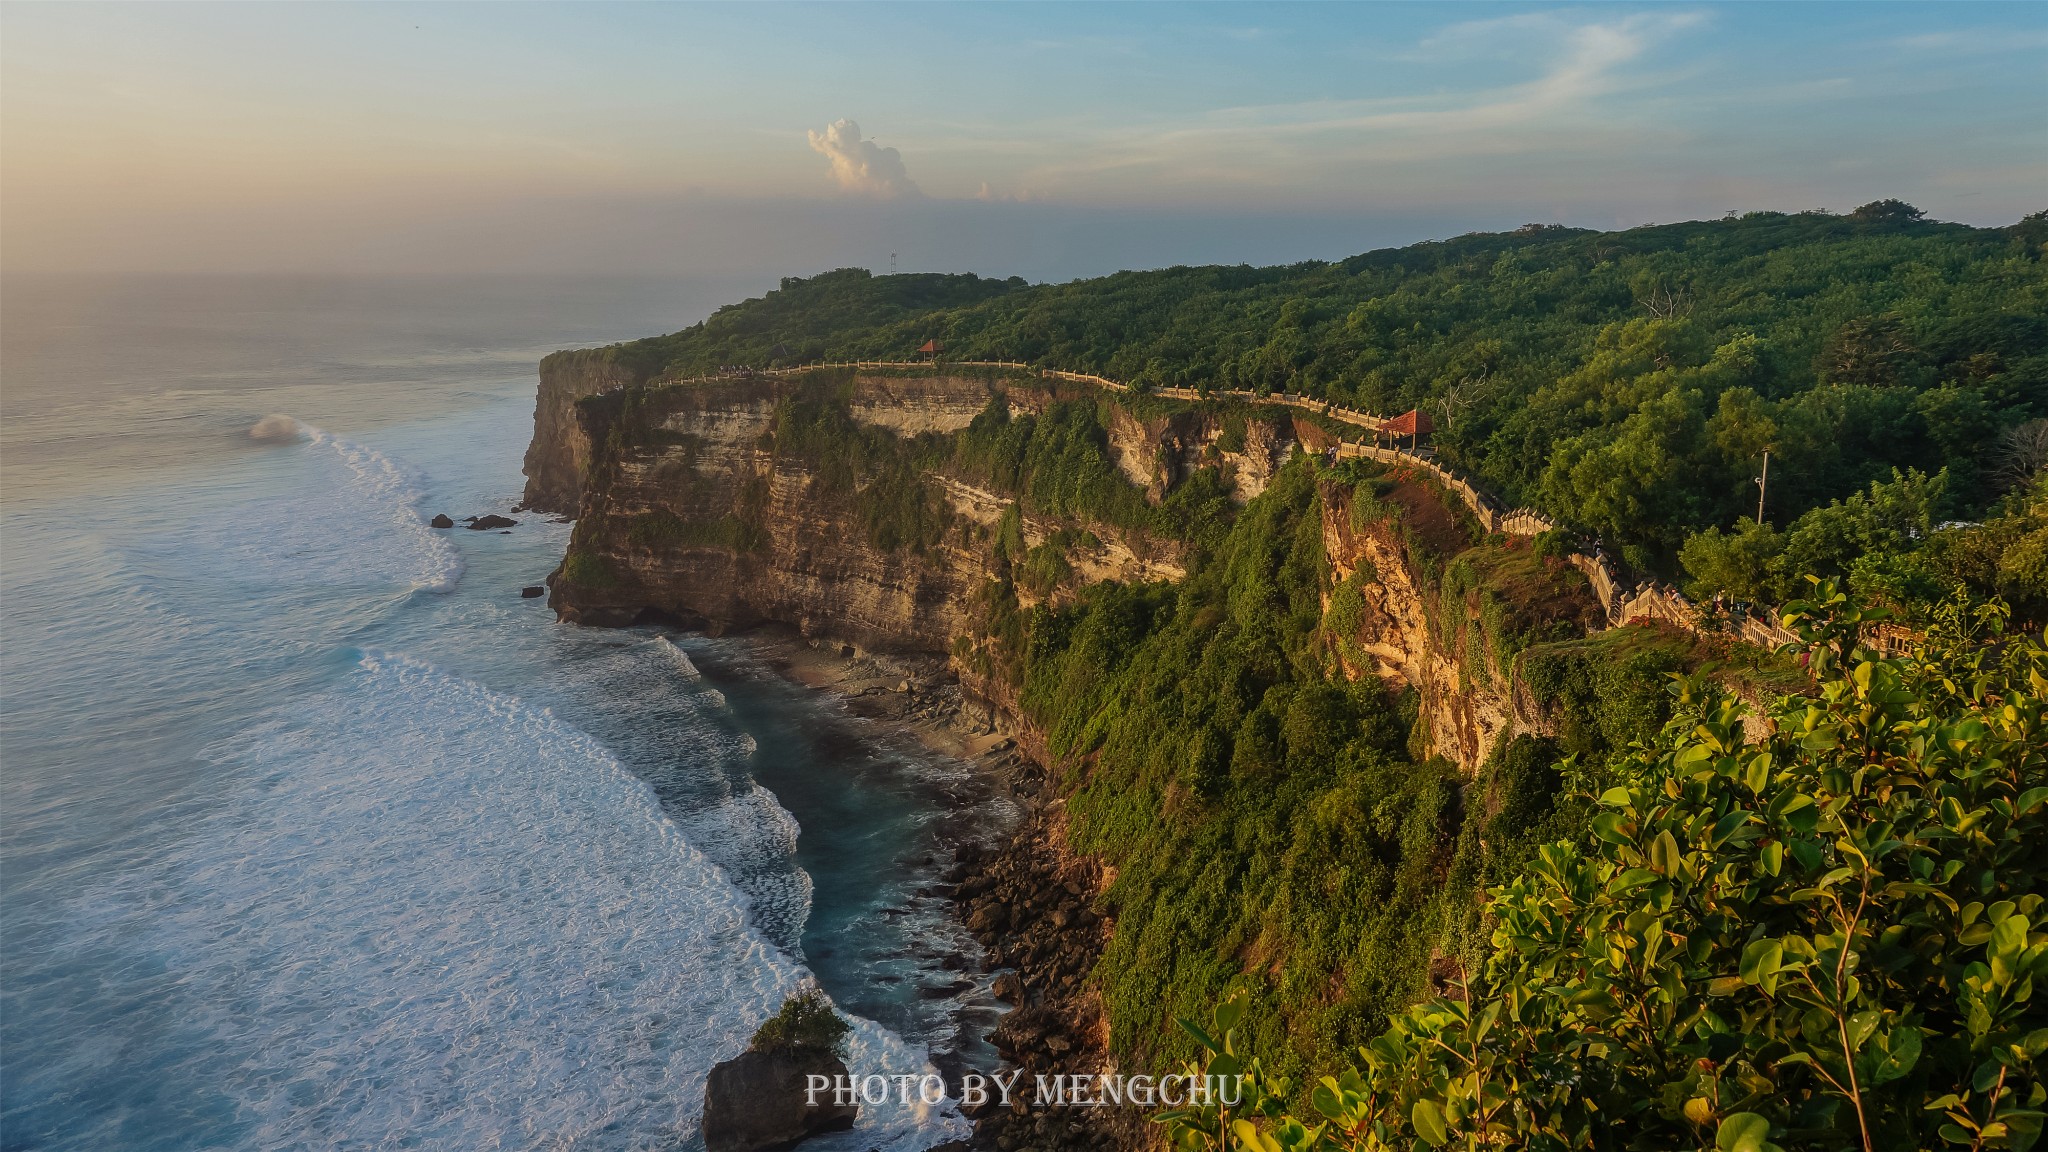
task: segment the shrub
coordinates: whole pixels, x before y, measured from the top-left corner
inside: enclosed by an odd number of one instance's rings
[[[1948,612],[1920,651],[1885,660],[1853,646],[1856,617],[1831,596],[1790,610],[1820,681],[1816,697],[1783,699],[1770,710],[1771,734],[1746,738],[1741,706],[1678,677],[1676,715],[1655,742],[1624,758],[1585,839],[1548,844],[1520,877],[1491,891],[1492,958],[1473,989],[1412,1007],[1360,1053],[1363,1067],[1321,1080],[1303,1117],[1289,1116],[1290,1090],[1244,1050],[1235,1030],[1249,1000],[1241,992],[1216,1010],[1214,1031],[1189,1026],[1213,1075],[1246,1074],[1241,1104],[1161,1115],[1180,1148],[1367,1149],[1426,1147],[1813,1149],[2032,1148],[2042,1130],[2048,1013],[2031,994],[2048,973],[2043,897],[2048,875],[2048,649],[2026,636],[1993,646],[1999,611]]]
[[[834,1053],[850,1029],[821,990],[810,988],[791,996],[776,1015],[765,1022],[753,1037],[749,1050],[767,1053]]]

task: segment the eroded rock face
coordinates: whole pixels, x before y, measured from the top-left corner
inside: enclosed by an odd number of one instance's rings
[[[576,416],[576,403],[581,399],[643,382],[645,375],[616,361],[607,349],[557,351],[541,360],[535,414],[535,433],[524,458],[523,473],[528,478],[520,504],[532,510],[574,515],[581,497],[582,479],[589,462],[591,445]]]
[[[784,377],[701,383],[612,397],[581,409],[583,441],[599,446],[592,459],[569,558],[550,581],[557,615],[582,623],[618,625],[653,616],[716,632],[775,622],[877,651],[947,653],[954,638],[971,632],[980,592],[994,573],[996,529],[1011,499],[955,478],[929,474],[923,482],[954,514],[943,540],[922,550],[878,547],[868,536],[842,462],[777,445],[774,423],[778,406],[806,384]],[[853,420],[903,435],[959,429],[986,408],[999,388],[1013,411],[1041,410],[1052,395],[1010,382],[943,376],[912,378],[880,376],[841,384]],[[1079,579],[1149,580],[1181,576],[1176,549],[1160,541],[1125,538],[1098,526],[1095,543],[1074,545],[1069,559]],[[1025,544],[1032,547],[1067,524],[1027,516],[1022,524]]]
[[[701,1131],[708,1152],[755,1152],[788,1148],[817,1133],[851,1128],[857,1117],[857,1105],[835,1105],[829,1092],[817,1093],[814,1103],[808,1094],[809,1076],[846,1077],[849,1071],[839,1058],[828,1053],[748,1052],[715,1066],[708,1075]]]
[[[1331,563],[1333,583],[1344,581],[1363,566],[1372,574],[1359,588],[1364,604],[1357,633],[1350,637],[1370,661],[1370,667],[1353,667],[1347,659],[1345,671],[1349,676],[1376,675],[1393,687],[1412,686],[1419,695],[1418,716],[1427,726],[1429,748],[1416,751],[1439,755],[1458,763],[1468,774],[1477,772],[1498,741],[1516,731],[1512,685],[1496,682],[1484,669],[1466,668],[1469,653],[1446,651],[1438,641],[1424,593],[1407,546],[1394,529],[1382,522],[1353,527],[1349,492],[1336,485],[1325,485],[1322,502],[1325,549]]]

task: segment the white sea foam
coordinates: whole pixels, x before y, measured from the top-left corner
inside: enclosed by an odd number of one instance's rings
[[[371,653],[342,685],[214,749],[259,782],[201,821],[157,868],[124,876],[76,910],[77,945],[93,953],[130,952],[137,967],[166,973],[162,995],[181,1001],[182,1035],[162,1040],[166,1078],[218,1084],[247,1147],[667,1148],[694,1132],[709,1067],[739,1051],[760,1022],[809,976],[750,923],[748,903],[719,865],[664,815],[652,791],[594,740],[547,713],[402,656]],[[847,1147],[913,1150],[967,1133],[958,1115],[890,1104],[865,1114]],[[705,834],[753,837],[764,851],[794,839],[794,825],[768,792],[755,787],[701,825]],[[855,1074],[920,1072],[927,1055],[871,1022],[856,1020],[847,1056]],[[132,1060],[143,1054],[105,1045],[80,1059]]]
[[[810,911],[814,884],[810,874],[793,863],[800,829],[795,817],[783,808],[771,791],[751,781],[746,789],[722,803],[684,816],[679,821],[688,839],[725,870],[736,885],[749,894],[752,922],[766,937],[793,953],[799,952],[802,933]]]
[[[415,589],[442,592],[452,591],[464,570],[459,552],[451,542],[428,527],[417,508],[424,495],[411,470],[377,450],[298,421],[312,447],[330,451],[349,469],[360,492],[378,505],[416,555],[418,561],[412,580]]]
[[[289,415],[279,414],[270,414],[257,421],[247,432],[250,437],[258,441],[285,442],[298,439],[302,431],[299,422]]]
[[[666,636],[655,636],[655,645],[660,649],[673,661],[684,678],[692,681],[701,679],[701,674],[684,650]]]

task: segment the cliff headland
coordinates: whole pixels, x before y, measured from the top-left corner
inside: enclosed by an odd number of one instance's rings
[[[543,363],[525,503],[577,518],[549,601],[562,619],[601,626],[655,621],[718,633],[779,624],[825,652],[914,661],[945,706],[908,691],[905,707],[961,725],[1034,810],[1006,849],[957,861],[954,895],[1016,1005],[994,1042],[1024,1069],[1170,1066],[1196,1052],[1174,1023],[1244,989],[1249,1043],[1285,1076],[1334,1066],[1419,996],[1467,993],[1488,947],[1482,893],[1516,876],[1544,842],[1582,837],[1618,753],[1654,738],[1674,708],[1674,676],[1708,680],[1755,704],[1812,689],[1805,670],[1771,650],[1789,635],[1761,608],[1795,592],[1789,571],[1850,580],[1908,624],[1929,619],[1938,582],[2010,595],[2037,612],[2018,540],[2040,514],[1953,437],[1961,421],[2010,440],[2041,414],[2048,331],[1994,309],[1908,321],[1881,308],[1977,277],[2001,301],[2042,291],[2039,226],[1968,230],[1877,210],[1851,218],[1769,215],[1608,235],[1542,228],[1285,269],[1180,269],[1042,289],[965,277],[872,277],[855,269],[799,281],[669,338],[551,356]],[[1004,1149],[1143,1143],[1133,1116],[984,1115],[981,1138]],[[1803,469],[1770,499],[1784,530],[1757,521],[1751,459],[1796,443]],[[1418,451],[1390,451],[1382,414],[1404,412]],[[1942,525],[1961,508],[1985,522]],[[922,343],[943,358],[906,362]]]

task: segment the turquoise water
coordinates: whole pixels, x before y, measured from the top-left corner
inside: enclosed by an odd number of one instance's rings
[[[537,357],[548,349],[673,329],[758,285],[631,281],[7,281],[0,384],[0,765],[0,1142],[9,1148],[675,1148],[694,1135],[704,1079],[792,989],[814,979],[858,1022],[849,1059],[855,1070],[915,1071],[944,1051],[974,1057],[994,1003],[939,962],[973,946],[928,897],[949,836],[989,836],[1007,816],[967,766],[925,753],[770,675],[748,641],[565,626],[518,592],[554,567],[569,527],[524,515],[509,533],[429,530],[425,517],[506,512],[517,501]],[[913,1149],[965,1133],[957,1115],[879,1108],[829,1147]],[[290,415],[295,433],[260,441],[247,433],[269,414]]]

